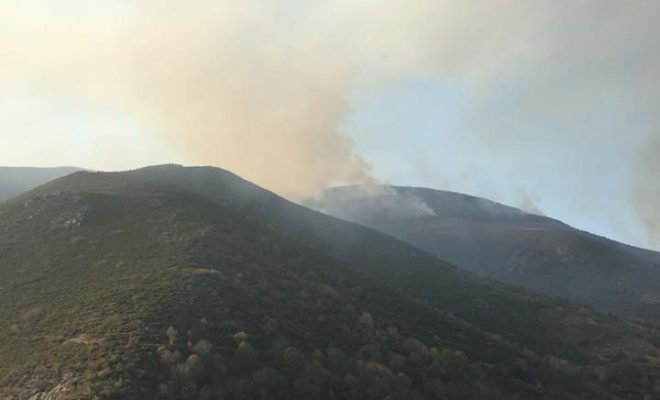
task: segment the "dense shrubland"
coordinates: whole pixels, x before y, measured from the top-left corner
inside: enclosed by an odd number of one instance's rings
[[[658,382],[655,354],[629,353],[623,348],[620,358],[573,360],[523,347],[383,283],[355,264],[285,234],[236,209],[167,186],[137,185],[120,190],[108,184],[89,191],[69,188],[38,192],[0,207],[0,360],[0,398],[12,400],[135,399],[275,399],[279,398],[376,399],[454,398],[497,399],[580,399],[639,398],[653,395]]]

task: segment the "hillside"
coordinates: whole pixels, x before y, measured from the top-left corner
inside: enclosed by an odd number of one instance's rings
[[[356,187],[346,187],[329,190],[321,200],[310,201],[310,205],[335,216],[359,223],[389,234],[441,258],[484,275],[537,292],[565,298],[607,311],[643,318],[660,319],[660,254],[615,242],[571,227],[554,219],[526,213],[520,210],[479,198],[455,193],[421,188],[399,187],[364,188]]]
[[[33,167],[0,167],[0,202],[11,198],[47,182],[60,177],[80,170],[80,168],[70,167],[41,168]]]
[[[612,353],[639,345],[639,336],[625,321],[596,313],[591,309],[482,279],[391,237],[361,226],[336,219],[290,202],[226,171],[216,168],[186,168],[174,165],[142,168],[130,173],[102,174],[78,174],[74,177],[54,184],[70,189],[94,187],[104,191],[104,184],[110,187],[145,182],[164,182],[235,209],[285,235],[358,267],[385,283],[433,306],[439,307],[521,346],[540,352],[551,352],[573,360],[581,360],[585,353],[600,355]]]
[[[0,390],[0,397],[11,399],[137,398],[210,398],[402,398],[555,398],[640,398],[653,393],[657,374],[650,330],[567,303],[480,280],[388,236],[305,209],[219,169],[163,166],[122,173],[76,173],[48,184],[0,206]]]

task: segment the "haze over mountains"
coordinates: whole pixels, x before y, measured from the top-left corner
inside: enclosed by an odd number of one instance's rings
[[[589,308],[480,278],[390,236],[304,208],[218,168],[187,168],[171,165],[120,173],[78,172],[54,181],[0,205],[0,357],[0,397],[11,399],[126,398],[152,399],[273,398],[484,398],[621,399],[656,395],[660,381],[657,368],[656,329],[599,313]]]
[[[80,168],[72,167],[39,168],[37,167],[0,167],[0,201],[3,201],[29,190],[37,186],[57,178],[71,173],[80,170]]]
[[[599,309],[642,318],[660,319],[660,253],[621,244],[571,227],[554,219],[529,213],[481,198],[450,192],[422,188],[384,186],[380,187],[346,187],[331,189],[320,199],[307,201],[309,205],[335,216],[365,225],[391,235],[452,263],[498,280],[539,292],[594,306]]]

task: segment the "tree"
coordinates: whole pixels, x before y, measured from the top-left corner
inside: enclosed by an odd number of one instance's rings
[[[178,331],[173,327],[171,326],[166,330],[166,334],[169,340],[170,345],[174,345],[176,341],[178,335]]]
[[[283,356],[283,362],[286,367],[291,371],[296,371],[302,368],[303,364],[305,360],[305,355],[299,350],[295,346],[290,346],[285,349]]]
[[[199,355],[199,356],[203,357],[208,354],[213,350],[213,345],[207,340],[203,339],[193,346],[192,351]]]
[[[247,370],[252,370],[255,366],[258,360],[257,354],[253,347],[246,341],[244,341],[239,344],[237,349],[235,353],[235,361],[238,367]]]
[[[373,318],[371,314],[367,312],[363,312],[359,319],[359,321],[360,325],[364,327],[367,331],[372,331],[374,328],[374,322]]]

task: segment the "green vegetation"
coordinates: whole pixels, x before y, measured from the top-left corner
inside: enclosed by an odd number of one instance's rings
[[[450,302],[443,306],[444,293],[435,297],[419,282],[417,297],[407,270],[419,281],[427,261],[449,280],[464,274],[384,236],[341,222],[330,228],[316,224],[317,234],[308,233],[316,213],[305,214],[307,219],[291,220],[301,231],[281,227],[286,215],[263,206],[270,195],[239,186],[224,186],[224,199],[203,197],[166,180],[145,179],[139,172],[131,174],[75,174],[0,206],[0,398],[7,399],[334,399],[433,399],[437,398],[462,399],[598,399],[652,396],[658,378],[651,346],[630,347],[616,357],[596,358],[576,344],[573,359],[540,347],[530,348],[491,332],[498,315],[479,325],[483,311],[475,311],[468,323]],[[475,286],[460,289],[467,296],[482,287],[493,302],[491,313],[500,311],[499,298],[520,318],[518,325],[498,328],[515,336],[524,327],[536,301],[548,310],[553,303],[564,308],[556,312],[571,315],[573,306],[501,287],[484,285],[468,274],[462,280]],[[350,233],[368,248],[351,253],[344,246],[352,237],[337,237],[333,247],[328,244],[327,229]],[[260,201],[231,201],[237,193]],[[548,334],[562,350],[568,343]],[[371,266],[382,260],[383,270],[377,271]]]

